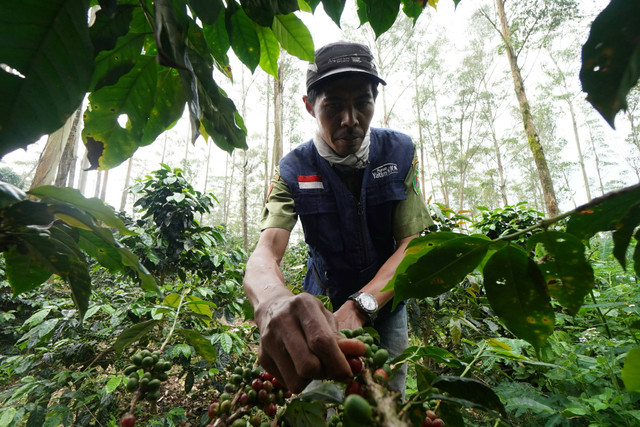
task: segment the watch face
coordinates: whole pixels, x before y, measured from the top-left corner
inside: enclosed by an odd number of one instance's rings
[[[373,296],[369,294],[361,294],[358,299],[362,307],[367,311],[374,312],[377,308],[377,302]]]

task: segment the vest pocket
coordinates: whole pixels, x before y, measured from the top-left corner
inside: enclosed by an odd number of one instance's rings
[[[329,252],[341,252],[343,249],[343,244],[340,223],[340,217],[337,204],[334,197],[328,194],[317,194],[299,194],[295,202],[296,211],[301,220],[305,235],[305,240],[309,245],[320,253]]]

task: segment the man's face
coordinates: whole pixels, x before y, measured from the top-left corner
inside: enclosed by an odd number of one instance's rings
[[[317,95],[315,104],[311,105],[305,98],[307,109],[311,115],[318,120],[320,135],[335,152],[343,156],[355,153],[360,147],[373,117],[375,106],[375,99],[372,89],[371,81],[365,77],[357,75],[347,75],[336,79],[325,85],[323,92]]]

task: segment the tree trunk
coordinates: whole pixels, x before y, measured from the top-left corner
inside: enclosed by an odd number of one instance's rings
[[[107,187],[109,174],[109,170],[108,170],[103,171],[101,190],[100,188],[100,200],[105,201],[106,199]]]
[[[35,174],[30,187],[33,188],[44,185],[49,185],[53,183],[62,154],[72,132],[73,124],[76,116],[72,115],[61,128],[49,135],[47,142],[38,162]]]
[[[248,172],[248,165],[247,150],[243,150],[243,160],[242,193],[242,224],[243,246],[244,249],[247,253],[249,249],[248,232],[248,194],[247,190]]]
[[[132,169],[133,161],[133,157],[131,157],[128,162],[125,180],[122,192],[120,204],[119,211],[124,211],[125,207],[126,207],[126,203],[129,192],[128,190],[131,173]]]
[[[268,195],[268,191],[270,184],[271,177],[269,171],[269,126],[270,122],[269,118],[270,112],[270,86],[267,79],[266,92],[266,99],[265,103],[266,107],[265,120],[265,136],[264,159],[263,161],[264,165],[264,180],[263,199],[265,203]]]
[[[551,176],[540,140],[539,136],[535,127],[528,100],[525,91],[523,79],[517,61],[517,57],[511,42],[511,35],[504,8],[503,0],[496,0],[496,2],[502,30],[501,35],[505,45],[505,49],[509,62],[514,83],[514,88],[521,112],[525,133],[527,137],[528,144],[532,152],[544,198],[547,214],[552,217],[559,214],[556,197]]]
[[[279,162],[283,155],[283,116],[282,118],[283,110],[283,89],[281,69],[279,66],[278,71],[278,79],[274,79],[274,136],[272,156],[272,176],[273,174],[273,169]]]
[[[590,125],[588,124],[589,133],[591,146],[594,154],[594,158],[597,175],[601,193],[603,196],[605,192],[601,174],[600,167],[599,159],[594,141],[594,136]]]
[[[73,116],[73,122],[63,151],[60,160],[54,185],[60,187],[73,186],[73,176],[70,171],[76,169],[73,166],[76,160],[75,155],[76,147],[79,133],[78,132],[80,122],[81,112],[78,108]]]
[[[85,153],[82,159],[79,177],[78,188],[81,193],[84,194],[86,190],[87,179],[88,173],[88,168],[90,167],[90,163],[85,152]]]

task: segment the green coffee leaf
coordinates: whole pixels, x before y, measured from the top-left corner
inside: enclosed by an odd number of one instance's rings
[[[486,408],[497,412],[506,417],[506,410],[500,399],[490,387],[484,383],[471,378],[448,376],[439,376],[432,382],[432,386],[446,392],[452,396],[458,398],[473,402]]]
[[[305,61],[314,62],[315,58],[315,53],[313,39],[308,29],[300,19],[293,12],[285,15],[276,15],[273,21],[272,28],[274,36],[280,43],[283,49],[292,55],[297,57]]]
[[[238,7],[231,7],[227,9],[226,26],[229,36],[231,47],[239,59],[253,72],[259,64],[260,58],[260,43],[256,31],[254,22],[249,18],[242,8]]]
[[[323,8],[329,17],[335,22],[338,27],[340,27],[340,19],[344,9],[346,1],[344,0],[322,0]]]
[[[640,199],[640,185],[634,185],[615,192],[610,193],[591,202],[581,207],[578,212],[570,216],[567,225],[567,233],[573,234],[582,240],[587,240],[598,232],[616,230],[621,224],[621,220],[633,206],[637,204]]]
[[[400,0],[386,0],[382,1],[366,0],[361,1],[366,5],[367,11],[366,13],[370,24],[377,38],[391,27],[395,21],[399,11],[400,4]]]
[[[461,282],[470,273],[480,265],[492,244],[490,240],[486,238],[459,235],[461,236],[440,241],[435,238],[428,242],[435,245],[430,248],[412,264],[407,266],[405,272],[396,272],[392,285],[395,292],[394,306],[400,301],[409,298],[422,298],[435,296],[447,291]]]
[[[640,348],[633,348],[627,354],[622,371],[622,378],[626,389],[628,393],[636,393],[640,392]]]
[[[196,351],[199,355],[210,362],[215,361],[217,357],[216,350],[210,342],[210,341],[196,331],[183,329],[176,329],[176,331],[184,337],[187,341]]]
[[[260,41],[260,62],[259,64],[262,69],[269,74],[277,78],[278,60],[280,53],[280,46],[275,36],[270,28],[257,26],[256,31]]]
[[[121,384],[123,380],[123,376],[117,376],[112,378],[106,383],[105,389],[106,393],[112,393]]]
[[[626,96],[636,84],[640,75],[640,18],[640,3],[636,1],[620,0],[612,0],[609,4],[592,23],[589,37],[582,49],[582,67],[580,71],[580,78],[583,90],[588,94],[587,99],[613,128],[616,114],[621,110],[627,110]]]
[[[188,0],[189,5],[199,19],[205,24],[211,25],[214,24],[224,6],[221,0]]]
[[[543,231],[531,236],[527,241],[527,250],[533,250],[537,244],[543,244],[546,253],[538,262],[538,266],[543,275],[548,287],[549,293],[573,315],[577,314],[578,310],[582,306],[584,298],[594,286],[594,275],[592,267],[585,258],[585,247],[578,238],[571,234],[554,231]]]
[[[514,245],[509,245],[494,254],[487,262],[484,268],[484,284],[490,305],[508,329],[518,337],[531,343],[536,349],[540,349],[553,332],[554,324],[554,312],[550,305],[550,301],[542,274],[535,263],[529,258],[524,250]]]
[[[344,393],[343,388],[332,382],[315,381],[310,384],[305,391],[298,396],[299,399],[304,401],[311,402],[338,403],[342,403],[344,399]]]
[[[319,402],[296,400],[292,400],[287,406],[283,418],[288,425],[299,427],[313,427],[326,424],[325,419],[325,407]]]
[[[614,245],[614,255],[622,267],[626,270],[626,259],[627,249],[631,240],[631,238],[636,228],[640,223],[640,203],[637,203],[628,210],[620,220],[620,223],[616,226],[616,230],[612,234]]]
[[[160,323],[158,320],[150,320],[139,323],[123,331],[118,337],[113,345],[113,349],[118,353],[121,353],[123,349],[127,348],[150,332],[154,327]]]

